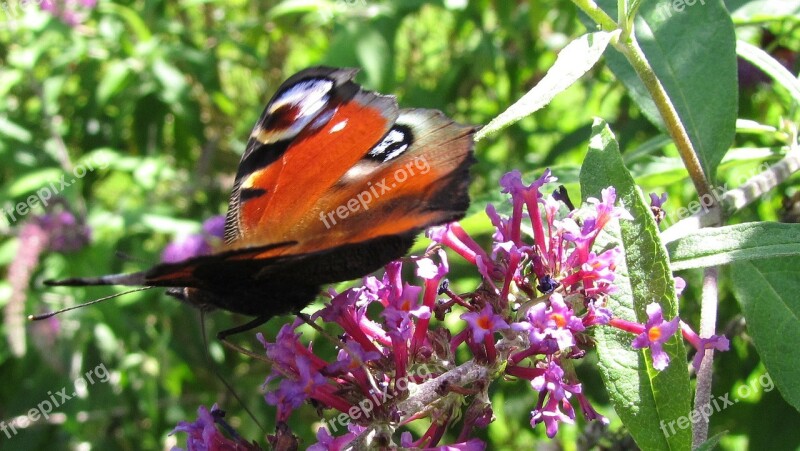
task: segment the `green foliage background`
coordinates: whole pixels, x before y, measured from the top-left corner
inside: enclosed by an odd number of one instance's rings
[[[104,158],[110,166],[90,172],[59,193],[94,230],[91,244],[75,254],[42,254],[28,290],[26,313],[36,313],[110,294],[113,289],[46,289],[43,279],[133,271],[157,262],[162,248],[176,235],[197,231],[202,219],[224,212],[234,173],[249,130],[280,81],[302,68],[322,64],[363,68],[358,79],[366,88],[396,95],[401,105],[439,109],[463,123],[486,124],[540,81],[564,44],[587,30],[570,0],[518,1],[298,0],[251,2],[133,0],[121,2],[100,1],[81,24],[72,27],[34,6],[5,1],[0,23],[0,207],[16,204],[84,162]],[[243,436],[263,441],[263,434],[213,374],[217,370],[230,382],[268,431],[275,412],[264,403],[259,388],[268,373],[267,365],[229,352],[213,341],[204,344],[199,314],[156,291],[129,294],[106,303],[61,315],[56,322],[27,325],[27,352],[19,358],[6,345],[0,348],[0,419],[12,420],[102,363],[114,376],[56,410],[64,415],[31,424],[9,439],[0,431],[1,449],[75,449],[86,444],[95,449],[160,449],[175,441],[166,436],[179,420],[194,420],[197,405],[219,403]],[[693,191],[675,149],[635,102],[603,59],[600,64],[545,108],[479,144],[472,188],[473,207],[464,227],[489,241],[490,226],[480,213],[488,202],[500,200],[498,179],[515,167],[531,178],[547,166],[578,197],[578,178],[594,116],[604,118],[617,136],[625,163],[645,192],[667,190],[670,211],[690,203]],[[800,446],[799,413],[772,390],[712,416],[711,435],[728,430],[720,445],[724,448],[796,449]],[[797,53],[800,46],[799,10],[772,8],[783,1],[728,1],[738,36],[771,52]],[[542,427],[530,429],[530,412],[536,401],[519,382],[498,383],[492,393],[497,420],[482,434],[491,449],[527,449],[546,438]],[[718,354],[715,393],[725,394],[757,379],[765,372],[749,336],[736,327],[742,316],[727,286],[723,285],[719,327],[732,337],[731,352]],[[734,146],[717,170],[720,185],[753,174],[759,164],[778,159],[776,131],[738,131]],[[784,117],[798,121],[798,108],[784,89],[763,83],[740,87],[739,117],[776,127]],[[590,355],[577,370],[598,409],[614,421],[604,443],[631,444],[611,406]],[[781,201],[796,191],[797,177],[736,216],[734,222],[778,219]],[[22,221],[0,221],[0,268],[6,268],[19,254],[16,232]],[[697,325],[700,271],[684,272],[690,287],[681,299],[681,317]],[[318,418],[309,406],[294,414],[291,427],[310,445]],[[557,440],[568,450],[592,435],[581,421],[560,431]],[[208,316],[205,326],[209,334],[245,321],[224,312]],[[478,279],[455,259],[453,281],[457,290],[472,290]],[[259,330],[271,338],[286,319],[281,317]],[[9,300],[10,283],[0,280],[0,308]],[[248,347],[259,348],[251,333],[238,339]],[[315,349],[332,353],[332,346],[320,341]]]

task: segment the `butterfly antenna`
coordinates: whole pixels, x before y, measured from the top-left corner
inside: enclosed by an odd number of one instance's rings
[[[238,402],[258,427],[267,435],[267,431],[233,388],[228,382],[220,373],[210,354],[209,346],[205,324],[205,310],[201,309],[200,314],[201,330],[203,341],[205,348],[205,354],[208,366],[211,368],[214,374],[223,384],[229,392]]]
[[[55,311],[42,314],[33,315],[29,315],[28,319],[32,321],[44,320],[65,312],[88,306],[121,296],[136,292],[148,290],[154,288],[154,286],[148,286],[144,287],[140,287],[128,290],[123,292],[110,295],[104,297],[80,304],[60,309]]]

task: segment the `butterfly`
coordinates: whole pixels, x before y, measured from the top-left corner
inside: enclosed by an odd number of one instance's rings
[[[468,205],[469,167],[475,162],[473,154],[475,127],[458,124],[439,111],[430,109],[399,109],[395,98],[363,89],[353,81],[358,69],[313,67],[291,76],[279,87],[252,130],[237,171],[225,223],[225,243],[215,253],[172,263],[164,263],[136,273],[45,281],[52,286],[124,285],[168,288],[167,293],[202,310],[222,309],[256,318],[231,334],[262,324],[274,316],[300,311],[318,295],[323,285],[361,277],[406,254],[421,230],[463,218]]]

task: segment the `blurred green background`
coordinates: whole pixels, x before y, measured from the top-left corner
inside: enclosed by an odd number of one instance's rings
[[[358,79],[366,88],[397,96],[401,106],[438,108],[461,122],[484,125],[535,85],[567,42],[586,31],[572,2],[564,0],[521,1],[307,0],[249,2],[139,0],[122,2],[79,0],[21,3],[9,0],[0,5],[0,205],[4,210],[0,228],[0,306],[4,320],[0,328],[0,419],[17,424],[16,433],[0,429],[0,449],[166,449],[185,440],[166,437],[179,420],[194,420],[198,405],[218,402],[243,436],[265,444],[264,435],[213,374],[222,373],[270,432],[275,411],[264,403],[260,387],[269,370],[266,364],[224,350],[215,340],[204,344],[199,313],[155,290],[131,294],[38,323],[23,322],[22,317],[116,293],[113,288],[57,289],[41,286],[44,279],[139,270],[157,262],[164,246],[173,238],[198,231],[204,218],[224,213],[237,164],[252,125],[281,81],[300,69],[321,64],[362,68]],[[473,202],[465,228],[488,241],[491,227],[481,214],[487,203],[500,200],[499,176],[515,168],[532,177],[548,166],[573,191],[594,116],[605,118],[617,135],[628,164],[645,192],[668,191],[672,210],[687,204],[694,194],[674,148],[644,117],[602,61],[583,80],[555,98],[549,106],[478,146],[471,190]],[[543,428],[530,429],[530,411],[537,400],[522,382],[500,382],[492,390],[496,419],[482,435],[492,449],[632,447],[608,402],[590,355],[578,368],[591,399],[612,419],[611,431],[601,432],[582,423],[562,428],[555,442],[546,439]],[[765,449],[798,449],[800,416],[773,391],[714,415],[710,434],[729,431],[722,444],[725,449],[741,449],[755,442]],[[740,38],[761,46],[797,74],[800,31],[797,1],[728,1]],[[723,285],[720,326],[733,337],[732,350],[719,356],[715,393],[724,394],[764,374],[749,337],[738,328],[739,309]],[[797,105],[753,68],[740,65],[740,117],[777,128],[786,117],[797,120]],[[776,160],[782,134],[766,129],[737,133],[736,146],[720,169],[721,180],[734,186],[760,164]],[[31,246],[19,236],[43,214],[67,211],[91,229],[91,242],[67,253],[50,243]],[[99,365],[108,370],[108,381],[91,384],[53,411],[59,413],[27,425],[23,418],[30,410]],[[783,200],[797,192],[797,177],[737,216],[734,221],[779,219]],[[60,200],[22,215],[5,213],[53,182]],[[682,317],[697,325],[700,273],[687,272],[688,289],[682,300]],[[313,442],[318,419],[310,406],[296,411],[291,424],[307,445]],[[478,279],[454,258],[452,280],[457,290],[473,290]],[[209,335],[247,320],[227,313],[214,313],[205,322]],[[258,329],[271,339],[286,318],[279,318]],[[252,332],[236,338],[247,347],[259,349]],[[333,356],[333,346],[321,341],[314,348]],[[76,168],[94,167],[79,177]]]

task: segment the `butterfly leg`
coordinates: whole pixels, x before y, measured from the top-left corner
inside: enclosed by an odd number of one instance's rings
[[[260,316],[242,325],[221,331],[217,333],[217,338],[222,341],[226,341],[227,337],[250,330],[255,328],[267,322],[273,316]]]
[[[230,336],[247,331],[267,322],[273,316],[260,316],[242,325],[221,331],[217,333],[217,337],[226,347],[255,359],[271,363],[264,355],[258,354],[226,339]]]
[[[259,428],[266,433],[266,430],[239,395],[222,374],[218,371],[219,369],[210,355],[205,325],[206,325],[205,318],[206,311],[200,309],[200,321],[205,352],[206,360],[208,367],[212,370],[214,374],[226,388],[229,392],[239,403]],[[224,411],[219,410],[215,411],[213,409],[211,413],[214,418],[216,423],[223,427],[230,434],[238,440],[242,439],[235,432],[231,430],[229,425],[223,419],[224,415]],[[230,343],[226,340],[223,340],[223,343]]]

